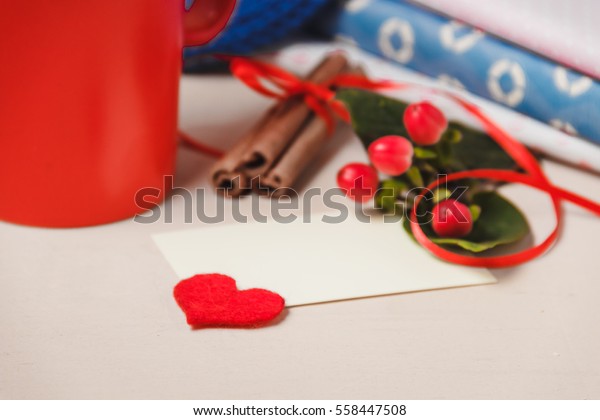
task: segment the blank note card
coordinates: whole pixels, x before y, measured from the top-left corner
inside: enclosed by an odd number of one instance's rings
[[[286,299],[286,305],[290,306],[415,291],[494,283],[495,279],[488,270],[458,266],[440,261],[414,243],[403,230],[399,223],[384,223],[380,220],[363,223],[352,217],[339,224],[329,224],[322,221],[321,216],[313,215],[311,223],[304,223],[300,220],[287,224],[273,222],[223,225],[215,225],[154,235],[154,240],[181,280],[202,273],[223,273],[235,278],[240,289],[263,288],[279,293]]]

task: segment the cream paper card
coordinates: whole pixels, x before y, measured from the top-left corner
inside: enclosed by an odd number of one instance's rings
[[[154,235],[154,240],[181,280],[201,273],[221,273],[234,277],[239,289],[260,288],[271,290],[283,296],[288,307],[316,303],[416,291],[495,283],[495,279],[488,270],[458,266],[440,261],[419,247],[403,230],[400,223],[384,223],[380,218],[364,224],[352,216],[339,224],[324,223],[321,215],[311,215],[311,223],[303,223],[302,219],[286,224],[276,222],[218,225]]]

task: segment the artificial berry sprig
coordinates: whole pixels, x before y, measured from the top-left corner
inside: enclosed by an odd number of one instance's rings
[[[448,125],[446,117],[439,109],[429,102],[426,101],[410,104],[406,109],[403,116],[404,125],[411,138],[415,144],[425,146],[430,146],[439,142]]]
[[[446,199],[435,205],[432,211],[432,226],[433,230],[438,236],[448,238],[461,238],[466,236],[472,231],[473,225],[473,218],[470,210],[465,204],[453,199]]]
[[[371,162],[377,170],[387,175],[394,176],[398,176],[403,174],[411,167],[414,153],[413,147],[410,141],[405,138],[400,136],[391,135],[382,137],[375,141],[369,146],[368,151],[369,158]]]
[[[483,134],[447,121],[442,111],[429,102],[421,102],[408,105],[371,93],[362,93],[356,101],[345,101],[351,111],[355,105],[364,107],[357,114],[365,116],[370,97],[376,97],[377,111],[385,116],[397,113],[397,119],[376,124],[378,114],[371,117],[374,125],[363,127],[360,120],[354,121],[359,133],[363,130],[369,134],[365,143],[371,165],[353,163],[342,168],[338,175],[338,186],[354,201],[365,202],[374,197],[376,206],[385,212],[410,214],[414,205],[414,201],[424,187],[437,180],[439,176],[470,168],[481,160],[486,166],[490,161],[507,167],[515,164],[509,157]],[[420,200],[418,221],[429,238],[436,243],[446,247],[461,247],[474,253],[520,240],[530,231],[527,222],[515,206],[495,192],[490,192],[490,184],[485,181],[470,181],[460,183],[455,182],[436,189],[428,195],[430,200]],[[389,134],[374,135],[382,131],[379,127],[385,127]],[[412,235],[407,216],[404,227]],[[381,101],[388,109],[381,110]],[[508,222],[510,229],[503,228]]]
[[[372,166],[362,163],[349,163],[340,169],[337,175],[337,182],[338,186],[344,193],[348,197],[357,202],[367,202],[374,196],[378,188],[379,182],[379,178],[377,172]]]

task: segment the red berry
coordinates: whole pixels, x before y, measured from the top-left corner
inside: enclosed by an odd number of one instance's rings
[[[368,149],[369,159],[376,169],[388,175],[397,176],[405,173],[412,164],[413,151],[413,147],[410,141],[403,137],[394,135],[390,135],[379,138],[370,145]]]
[[[355,201],[365,202],[374,196],[378,188],[379,182],[377,171],[371,166],[363,163],[349,163],[340,169],[337,175],[337,182],[338,186],[347,196]]]
[[[403,120],[405,127],[414,143],[425,146],[429,146],[437,143],[440,139],[447,127],[447,121],[443,113],[436,107],[430,103],[426,102],[415,103],[408,106],[405,111]]]
[[[462,203],[452,199],[447,199],[437,204],[433,209],[433,222],[432,226],[435,233],[441,237],[460,238],[466,236],[471,232],[473,225],[472,215],[468,207]]]

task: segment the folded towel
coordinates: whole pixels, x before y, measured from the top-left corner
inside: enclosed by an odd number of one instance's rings
[[[351,0],[336,7],[322,17],[319,26],[324,32],[356,45],[365,50],[387,58],[395,62],[497,102],[569,133],[600,143],[600,82],[505,41],[431,11],[402,0]]]
[[[508,40],[565,65],[592,76],[600,79],[600,26],[597,21],[600,16],[600,2],[596,0],[465,0],[413,0],[415,1]]]

